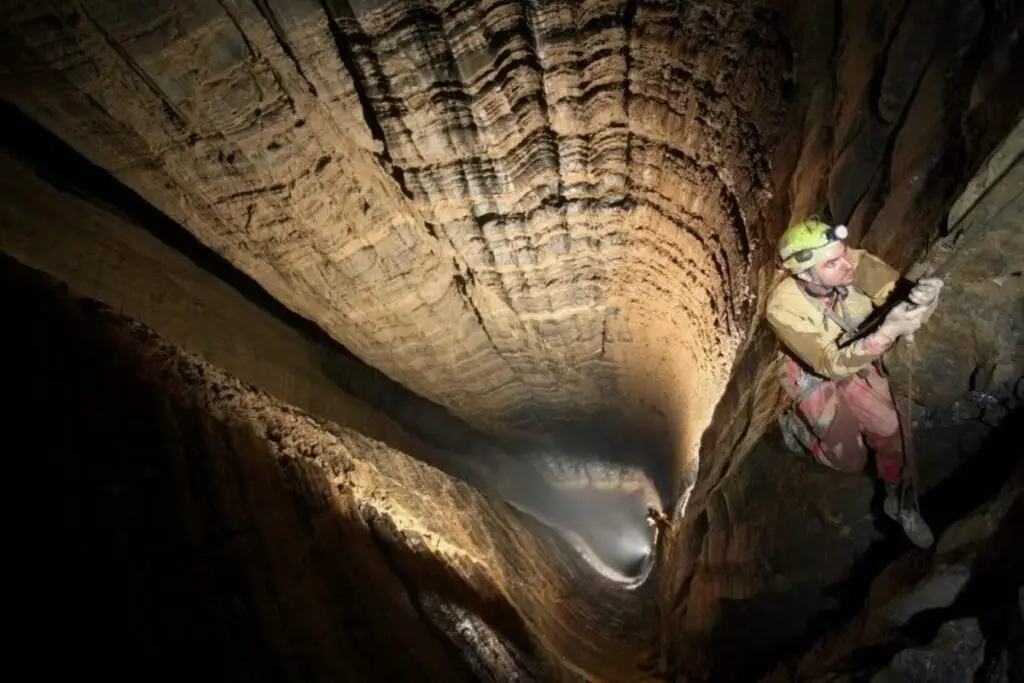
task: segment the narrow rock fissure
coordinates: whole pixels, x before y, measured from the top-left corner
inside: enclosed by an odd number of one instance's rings
[[[261,15],[268,23],[281,49],[295,67],[297,73],[304,82],[310,95],[317,98],[318,94],[316,87],[307,76],[286,35],[274,11],[267,0],[253,0],[255,6]]]
[[[365,74],[359,66],[351,45],[357,41],[368,42],[366,35],[354,36],[346,36],[338,24],[337,14],[334,10],[334,3],[345,0],[319,0],[339,58],[349,74],[362,110],[363,118],[373,137],[381,146],[381,151],[376,155],[380,160],[383,167],[388,170],[402,192],[407,198],[414,199],[414,195],[407,182],[403,170],[395,164],[389,150],[388,140],[369,93]],[[382,79],[379,84],[384,90],[385,99],[389,98],[386,81]],[[353,17],[352,22],[357,23]]]
[[[633,98],[634,94],[631,84],[631,79],[634,71],[632,42],[637,13],[639,6],[639,0],[627,0],[623,12],[623,28],[625,35],[625,68],[623,98],[623,105],[625,114],[626,130],[625,135],[626,139],[624,155],[624,166],[626,170],[626,192],[629,197],[635,190],[633,183],[633,132],[631,122]]]

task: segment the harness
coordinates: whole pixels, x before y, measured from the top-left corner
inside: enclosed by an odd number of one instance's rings
[[[837,343],[841,346],[857,334],[857,324],[851,317],[846,302],[848,287],[838,286],[825,290],[821,296],[817,296],[808,290],[808,283],[798,280],[797,285],[802,294],[817,308],[821,311],[824,328],[829,329],[829,321],[834,323],[843,331]],[[801,374],[795,380],[800,393],[793,399],[795,404],[802,403],[830,380],[811,372],[800,363]],[[855,374],[865,380],[869,371],[863,367]],[[871,363],[882,371],[879,361],[877,360]],[[840,384],[849,380],[837,380]],[[838,306],[839,313],[835,312]]]

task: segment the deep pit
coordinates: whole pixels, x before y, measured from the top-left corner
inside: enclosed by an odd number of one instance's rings
[[[42,673],[101,671],[115,678],[155,680],[209,672],[228,680],[867,680],[906,680],[950,627],[984,643],[984,657],[948,665],[1019,680],[1023,657],[1009,644],[1022,632],[1011,576],[1021,559],[1006,542],[1020,527],[1020,465],[1012,446],[1021,393],[1021,115],[1023,64],[1017,3],[955,2],[448,2],[26,2],[5,0],[0,40],[0,249],[9,379],[4,390],[15,448],[16,481],[47,481],[44,499],[22,486],[23,583],[39,601],[22,612],[24,653]],[[773,242],[792,217],[814,213],[849,224],[854,240],[904,270],[921,257],[943,260],[971,230],[985,235],[957,253],[942,307],[911,350],[900,347],[887,360],[902,392],[912,388],[927,511],[942,536],[934,553],[913,553],[878,517],[870,480],[816,469],[784,452],[772,427],[779,398],[771,368],[776,348],[759,315],[773,272]],[[913,597],[930,581],[946,585],[945,605]],[[950,565],[970,576],[955,590],[935,577]],[[646,522],[649,506],[669,513],[670,530]],[[919,615],[895,624],[892,604]]]

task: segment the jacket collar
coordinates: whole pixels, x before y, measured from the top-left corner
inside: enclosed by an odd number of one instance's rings
[[[819,299],[824,299],[833,302],[837,300],[845,299],[849,291],[846,286],[826,287],[822,285],[804,280],[800,278],[794,278],[801,289],[810,296]]]

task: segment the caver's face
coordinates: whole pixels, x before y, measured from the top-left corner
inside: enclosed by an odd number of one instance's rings
[[[830,251],[824,259],[813,267],[821,284],[827,287],[844,286],[851,286],[854,282],[854,268],[848,257],[846,244],[837,242],[825,248]]]

